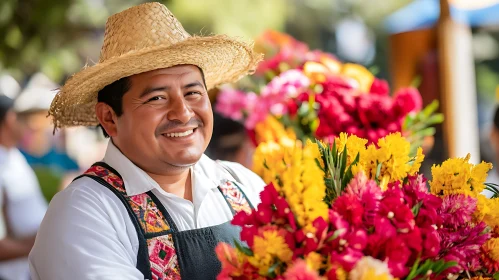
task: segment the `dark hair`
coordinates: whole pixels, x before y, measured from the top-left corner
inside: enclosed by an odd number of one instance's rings
[[[496,108],[493,121],[494,121],[494,125],[495,129],[498,129],[499,131],[499,104]]]
[[[0,93],[0,124],[2,124],[3,123],[8,112],[9,111],[13,108],[14,102],[14,100],[4,95],[1,95]]]
[[[122,102],[124,94],[131,88],[131,81],[128,77],[124,77],[119,80],[112,83],[112,84],[108,85],[98,92],[98,102],[102,102],[110,106],[114,111],[119,118],[123,113]],[[206,87],[205,77],[203,72],[201,68],[196,66],[201,73],[202,78],[204,86]],[[106,138],[109,138],[109,136],[103,127],[99,123],[98,127],[102,129],[103,133]]]
[[[240,123],[231,119],[226,118],[215,112],[214,113],[214,122],[212,138],[207,148],[206,153],[210,158],[222,160],[234,161],[234,156],[241,148],[244,142],[244,139],[247,138],[246,130],[243,124]]]
[[[118,80],[109,85],[108,85],[98,92],[98,102],[102,102],[110,106],[116,114],[117,116],[121,116],[123,112],[122,104],[122,100],[125,93],[130,89],[131,85],[131,80],[127,77]],[[103,127],[99,124],[105,137],[108,138],[109,136]]]

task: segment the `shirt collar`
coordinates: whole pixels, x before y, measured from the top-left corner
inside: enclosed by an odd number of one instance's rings
[[[133,163],[110,141],[109,141],[108,145],[103,161],[109,165],[113,168],[120,174],[123,179],[128,196],[144,193],[151,190],[155,188],[159,188],[159,186],[148,174]]]
[[[148,174],[133,163],[110,141],[108,145],[103,161],[115,169],[122,177],[125,184],[126,191],[128,196],[144,193],[156,188],[162,193],[166,193],[160,187],[157,182],[152,179]],[[215,162],[205,155],[202,155],[201,159],[195,164],[191,170],[191,175],[193,190],[193,197],[197,200],[204,198],[206,194],[209,190],[217,188],[222,182],[228,178],[226,171]]]

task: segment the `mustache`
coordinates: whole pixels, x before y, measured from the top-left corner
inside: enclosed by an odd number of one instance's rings
[[[156,135],[158,136],[170,130],[187,127],[194,127],[192,126],[199,127],[203,127],[204,125],[203,120],[202,122],[199,118],[193,117],[186,123],[182,123],[182,122],[178,120],[174,120],[163,123],[157,127],[156,131]]]

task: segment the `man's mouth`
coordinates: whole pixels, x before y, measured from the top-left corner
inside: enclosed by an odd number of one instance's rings
[[[195,129],[191,129],[183,132],[176,132],[163,134],[167,137],[175,138],[184,137],[188,136],[194,133],[196,129],[195,127]]]

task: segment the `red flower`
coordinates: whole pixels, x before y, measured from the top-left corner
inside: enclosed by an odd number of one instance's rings
[[[422,98],[419,92],[416,88],[405,88],[398,91],[395,95],[394,104],[394,108],[396,112],[397,112],[399,116],[403,116],[411,112],[421,110],[422,106]]]
[[[351,225],[355,227],[359,227],[362,226],[362,220],[364,212],[364,209],[358,197],[351,195],[347,195],[345,194],[338,197],[334,202],[331,208],[338,213]]]
[[[383,95],[389,95],[390,90],[389,87],[388,82],[385,80],[375,78],[371,86],[370,93],[374,94]]]
[[[295,117],[298,110],[298,105],[294,100],[290,99],[287,102],[287,111],[291,117]]]

